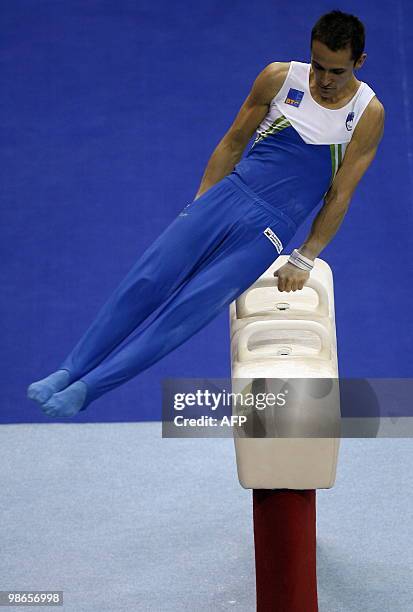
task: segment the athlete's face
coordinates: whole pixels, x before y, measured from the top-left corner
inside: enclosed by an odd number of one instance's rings
[[[312,45],[311,54],[311,63],[314,74],[315,84],[320,94],[325,98],[334,98],[347,87],[353,76],[354,69],[360,68],[364,62],[366,55],[364,52],[356,63],[352,60],[350,47],[336,51],[332,51],[320,41],[314,40]]]

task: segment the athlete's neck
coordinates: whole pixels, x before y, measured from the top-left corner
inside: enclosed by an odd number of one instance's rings
[[[360,81],[353,75],[346,87],[336,95],[323,95],[322,91],[316,85],[312,69],[310,69],[309,85],[311,94],[314,100],[323,106],[327,107],[345,106],[354,96],[360,85]]]

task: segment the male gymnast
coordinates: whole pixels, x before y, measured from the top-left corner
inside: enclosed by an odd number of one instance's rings
[[[354,72],[362,67],[366,59],[364,26],[357,17],[336,10],[321,16],[311,31],[311,64],[295,61],[270,63],[257,76],[233,123],[212,154],[195,197],[142,255],[103,306],[81,339],[55,372],[28,387],[28,396],[39,403],[46,415],[72,417],[98,397],[142,372],[184,342],[213,319],[268,269],[294,235],[297,229],[322,199],[323,204],[314,220],[308,237],[276,273],[278,289],[287,292],[300,290],[308,279],[315,259],[337,232],[348,209],[354,190],[374,158],[383,133],[385,109],[369,85],[357,79]],[[158,307],[159,312],[145,329],[136,329]],[[256,138],[246,156],[241,160],[245,147],[256,131]]]

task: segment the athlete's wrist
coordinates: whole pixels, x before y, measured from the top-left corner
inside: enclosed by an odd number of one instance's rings
[[[309,272],[313,269],[314,265],[314,261],[312,259],[308,258],[302,254],[298,249],[294,249],[287,262],[302,270]]]

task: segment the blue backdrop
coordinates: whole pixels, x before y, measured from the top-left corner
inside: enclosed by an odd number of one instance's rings
[[[1,423],[51,421],[26,395],[27,384],[52,372],[89,325],[97,311],[143,251],[195,195],[209,156],[232,122],[259,71],[271,61],[310,60],[309,39],[312,25],[321,14],[335,8],[330,2],[298,0],[292,3],[258,0],[221,1],[111,0],[11,0],[1,2],[0,38],[2,146],[0,150],[2,177],[1,204]],[[334,270],[340,371],[342,376],[412,377],[412,331],[413,293],[411,284],[413,155],[411,106],[412,80],[406,60],[413,55],[413,42],[408,25],[413,17],[413,7],[405,0],[372,3],[340,2],[339,9],[357,14],[366,25],[368,61],[357,76],[371,85],[386,108],[386,130],[378,155],[355,193],[349,213],[335,238],[321,254]],[[165,377],[230,377],[228,314],[224,313],[174,352],[130,382],[94,402],[74,419],[81,421],[153,420],[160,418],[161,380]],[[298,246],[309,230],[313,214],[289,245]]]

